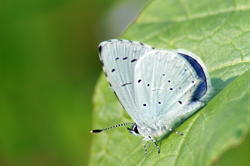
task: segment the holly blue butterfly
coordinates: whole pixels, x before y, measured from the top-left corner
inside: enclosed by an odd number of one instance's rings
[[[161,153],[156,139],[164,135],[169,131],[173,131],[181,135],[181,133],[173,130],[175,128],[192,115],[203,106],[209,95],[212,88],[208,71],[206,67],[200,58],[194,54],[188,51],[180,49],[174,50],[167,50],[155,49],[150,46],[139,42],[126,40],[114,39],[102,42],[99,46],[99,54],[103,69],[111,88],[126,111],[134,121],[134,123],[126,123],[117,125],[103,129],[92,130],[91,133],[98,133],[119,126],[130,125],[133,127],[127,129],[133,134],[143,136],[143,144],[147,156],[147,149],[145,141],[152,140],[158,149],[158,153]]]

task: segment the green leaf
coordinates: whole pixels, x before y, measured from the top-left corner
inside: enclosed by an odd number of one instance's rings
[[[173,49],[180,48],[186,49],[200,56],[208,68],[215,94],[213,99],[202,109],[179,126],[176,130],[184,134],[184,137],[173,133],[159,143],[162,152],[158,155],[156,146],[151,142],[147,158],[145,155],[142,143],[142,137],[135,137],[128,132],[125,127],[121,127],[98,134],[94,134],[91,149],[91,154],[90,165],[181,165],[200,166],[211,165],[219,160],[221,156],[225,151],[242,143],[249,133],[250,127],[250,106],[249,102],[250,98],[250,58],[250,20],[250,2],[237,0],[233,1],[217,0],[204,1],[196,0],[156,0],[146,6],[132,25],[127,29],[122,38],[138,41],[151,45],[157,48]],[[94,96],[94,129],[108,127],[116,124],[133,121],[131,119],[123,109],[116,97],[108,86],[105,76],[102,74],[96,88]]]

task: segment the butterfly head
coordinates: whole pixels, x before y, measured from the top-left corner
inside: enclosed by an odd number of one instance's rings
[[[140,134],[138,130],[137,124],[135,122],[132,127],[132,128],[127,127],[127,128],[129,131],[131,133],[135,135],[140,135]]]

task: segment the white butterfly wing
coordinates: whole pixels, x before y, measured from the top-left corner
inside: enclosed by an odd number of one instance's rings
[[[164,125],[171,128],[179,121],[184,118],[185,119],[189,116],[194,113],[195,109],[201,106],[203,103],[197,100],[194,103],[194,93],[197,89],[204,81],[197,73],[197,72],[190,62],[186,60],[183,56],[174,52],[168,51],[155,50],[149,52],[143,57],[139,61],[136,65],[135,70],[134,78],[135,94],[136,103],[139,113],[140,119],[144,119],[144,124],[138,124],[139,126],[146,124],[149,126],[155,126],[155,124]],[[203,91],[206,88],[202,88]]]
[[[139,122],[138,117],[139,119],[138,111],[135,103],[134,86],[134,70],[135,66],[141,57],[145,55],[145,53],[155,48],[138,42],[127,41],[129,40],[122,40],[115,39],[111,40],[102,42],[99,46],[99,54],[101,62],[103,66],[104,71],[110,86],[120,101],[124,108],[133,120],[137,123]]]

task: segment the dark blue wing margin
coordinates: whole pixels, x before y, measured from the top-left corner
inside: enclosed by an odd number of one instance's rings
[[[179,53],[179,54],[187,60],[195,70],[197,74],[202,81],[202,82],[198,87],[194,93],[191,100],[194,101],[198,100],[206,94],[207,90],[207,79],[204,71],[201,65],[193,58],[185,54]]]

